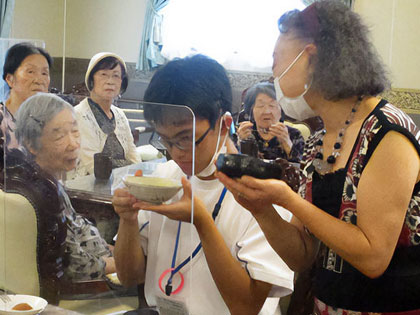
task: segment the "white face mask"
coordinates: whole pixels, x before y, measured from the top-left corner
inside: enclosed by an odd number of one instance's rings
[[[274,85],[276,94],[276,98],[286,115],[292,118],[296,119],[300,121],[304,120],[308,118],[316,116],[316,114],[307,103],[304,97],[310,87],[310,83],[309,85],[305,84],[305,91],[300,95],[296,97],[292,98],[285,96],[280,86],[279,80],[285,75],[303,54],[304,50],[302,50],[289,66],[285,70],[282,74],[274,79]]]
[[[216,170],[215,160],[217,159],[218,155],[222,153],[226,153],[227,149],[225,145],[228,133],[227,132],[222,143],[219,148],[220,140],[220,136],[221,132],[222,124],[224,120],[224,115],[220,120],[218,137],[217,142],[216,148],[212,158],[207,166],[197,174],[194,174],[198,177],[208,177],[214,174]]]

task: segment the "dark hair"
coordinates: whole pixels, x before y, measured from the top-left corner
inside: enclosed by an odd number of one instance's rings
[[[121,62],[121,61],[116,58],[112,56],[108,56],[99,61],[93,68],[90,72],[89,74],[88,81],[88,89],[91,90],[93,89],[93,77],[96,72],[100,70],[109,69],[113,69],[118,65],[120,65],[122,73],[121,74],[122,76],[122,80],[120,92],[122,94],[126,91],[128,84],[128,76],[126,72],[125,67]]]
[[[6,79],[7,74],[14,74],[17,69],[25,58],[31,55],[40,54],[45,57],[48,63],[49,68],[51,68],[53,61],[51,57],[48,52],[41,48],[37,47],[32,44],[28,42],[25,42],[16,44],[9,48],[6,54],[5,61],[3,69],[3,79]]]
[[[358,14],[354,13],[345,5],[339,1],[333,0],[320,0],[312,4],[302,11],[295,10],[284,13],[277,22],[280,33],[286,33],[290,30],[301,40],[314,43],[317,48],[317,54],[315,58],[315,68],[313,76],[312,87],[321,92],[326,99],[337,100],[356,96],[369,95],[374,96],[382,92],[390,86],[385,68],[381,60],[368,37],[369,32],[367,28],[362,22]]]
[[[230,112],[232,107],[232,92],[230,83],[225,70],[217,61],[203,55],[200,54],[180,59],[174,59],[155,72],[145,92],[144,99],[147,102],[160,103],[178,105],[184,105],[190,108],[196,116],[208,120],[211,126],[214,127],[217,120],[221,114],[228,111]],[[156,106],[144,104],[144,116],[148,121],[156,124],[162,122],[162,106]]]
[[[246,92],[243,103],[244,105],[244,111],[250,115],[256,100],[257,96],[260,94],[264,94],[270,97],[275,100],[276,100],[276,96],[274,86],[274,84],[270,82],[259,82],[248,89]]]

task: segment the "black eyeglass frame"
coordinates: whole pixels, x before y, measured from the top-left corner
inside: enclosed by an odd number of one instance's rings
[[[161,137],[154,131],[151,136],[149,140],[149,144],[153,145],[156,149],[160,149],[169,150],[174,146],[180,150],[185,151],[191,150],[180,145],[176,142],[169,141],[167,140],[161,141]],[[198,146],[205,138],[212,128],[211,125],[205,132],[204,134],[199,137],[200,138],[195,141],[195,146]],[[155,133],[156,134],[157,134],[159,138],[155,140],[153,138]],[[167,147],[163,142],[167,143],[168,145]]]

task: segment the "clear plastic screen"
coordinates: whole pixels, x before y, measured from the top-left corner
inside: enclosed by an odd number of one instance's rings
[[[36,252],[29,250],[29,247],[36,246],[36,224],[27,224],[28,222],[36,220],[35,212],[28,210],[31,205],[24,201],[24,197],[16,193],[13,186],[9,188],[7,185],[7,167],[3,167],[7,164],[7,157],[4,148],[12,142],[8,136],[4,134],[4,130],[8,129],[13,119],[9,112],[2,105],[1,115],[0,178],[0,293],[3,297],[0,301],[0,310],[3,310],[13,304],[18,304],[13,300],[9,301],[3,298],[9,293],[15,292],[17,288],[22,288],[22,293],[27,294],[39,295],[39,280],[36,276],[32,276],[34,273],[35,264],[25,266],[26,258],[36,259]],[[8,49],[14,45],[23,42],[27,42],[32,44],[37,47],[45,48],[45,42],[37,39],[0,38],[0,64],[3,66]],[[9,97],[9,88],[5,80],[1,80],[0,87],[0,101],[3,105]],[[31,268],[26,275],[24,267],[30,267]]]
[[[31,137],[38,137],[42,145],[35,151],[25,145],[17,149],[7,150],[4,156],[0,218],[1,236],[0,285],[7,292],[41,297],[49,302],[48,308],[57,308],[83,313],[107,314],[145,308],[156,308],[161,297],[168,302],[181,298],[187,310],[193,279],[192,262],[188,263],[172,276],[172,294],[168,297],[165,292],[172,270],[193,254],[200,241],[192,224],[193,202],[182,203],[188,214],[181,223],[150,211],[140,210],[138,218],[142,246],[137,249],[147,255],[147,260],[146,279],[146,283],[124,287],[115,272],[96,277],[95,273],[104,272],[78,265],[86,253],[92,256],[93,261],[105,257],[94,248],[103,241],[113,246],[118,237],[119,217],[114,210],[112,199],[116,189],[127,190],[139,200],[146,200],[152,205],[174,203],[183,196],[181,177],[188,178],[193,172],[195,161],[195,118],[191,110],[184,106],[127,101],[119,100],[112,109],[116,125],[113,132],[124,150],[124,158],[117,154],[106,144],[96,153],[91,149],[99,144],[92,143],[91,133],[86,134],[84,130],[95,130],[82,125],[91,122],[78,121],[81,145],[78,155],[78,160],[73,169],[68,168],[71,156],[69,147],[74,139],[74,130],[65,128],[66,122],[57,124],[63,127],[64,140],[59,141],[48,133],[49,124],[59,118],[61,111],[44,121],[34,113],[24,128],[32,128],[35,121],[42,120],[41,134],[31,133]],[[113,134],[102,134],[104,143]],[[172,160],[170,153],[176,154],[176,163]],[[93,156],[99,152],[100,159]]]

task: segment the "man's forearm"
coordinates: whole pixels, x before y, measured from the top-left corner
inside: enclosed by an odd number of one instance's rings
[[[272,206],[255,217],[258,223],[265,235],[267,240],[271,246],[289,267],[294,271],[300,271],[306,269],[312,262],[314,251],[313,242],[309,236],[305,235],[294,225],[286,221],[279,215],[275,209]]]
[[[198,232],[202,243],[204,253],[213,278],[227,306],[232,314],[257,314],[264,302],[271,288],[271,284],[258,281],[252,279],[237,260],[233,257],[226,245],[222,236],[215,225],[210,215],[209,216],[195,223]]]
[[[133,222],[127,222],[120,218],[120,221],[118,235],[114,251],[116,269],[117,271],[118,277],[124,286],[132,286],[144,282],[145,268],[145,257],[141,245],[138,225],[137,221]]]

